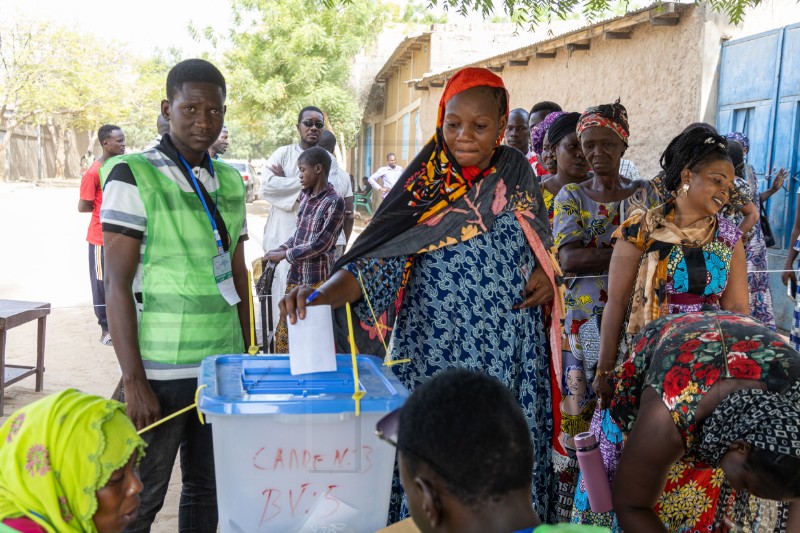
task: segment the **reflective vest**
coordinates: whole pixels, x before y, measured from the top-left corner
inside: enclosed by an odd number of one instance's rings
[[[185,191],[155,168],[142,154],[128,154],[113,159],[101,169],[103,183],[114,165],[124,161],[129,165],[145,208],[147,219],[146,245],[141,267],[142,279],[142,310],[139,326],[139,347],[143,359],[166,364],[193,364],[212,354],[243,353],[244,345],[237,307],[229,305],[220,294],[213,274],[212,259],[218,252],[210,222],[197,194]],[[244,185],[240,174],[228,164],[212,161],[219,185],[217,192],[211,194],[224,221],[232,240],[228,253],[232,259],[245,218]]]

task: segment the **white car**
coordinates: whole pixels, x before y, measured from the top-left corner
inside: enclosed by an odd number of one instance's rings
[[[234,160],[223,159],[223,161],[238,170],[241,175],[245,185],[246,191],[246,202],[249,203],[253,202],[256,198],[257,193],[255,187],[256,173],[252,165],[246,160]]]

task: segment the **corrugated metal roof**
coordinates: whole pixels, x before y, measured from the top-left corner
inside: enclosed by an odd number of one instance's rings
[[[404,38],[375,76],[375,80],[379,80],[385,77],[388,72],[392,69],[399,58],[407,51],[409,47],[418,42],[429,42],[432,31],[428,30],[414,34]]]
[[[563,40],[568,40],[572,36],[578,36],[591,30],[600,28],[622,21],[634,21],[642,18],[641,15],[651,12],[650,20],[674,20],[676,24],[680,13],[692,6],[693,2],[656,2],[646,7],[618,16],[609,17],[560,34],[550,36],[546,39],[529,44],[519,48],[498,54],[454,68],[434,73],[426,73],[423,78],[408,80],[404,83],[416,85],[427,85],[434,80],[439,81],[443,78],[448,78],[462,68],[482,66],[487,67],[499,67],[516,58],[522,58],[534,56],[539,49],[546,48],[548,44]],[[587,40],[596,37],[603,32],[598,31],[596,35],[588,35]],[[560,46],[553,46],[548,49],[553,50]],[[659,12],[658,16],[651,13]],[[642,22],[635,22],[632,26]]]

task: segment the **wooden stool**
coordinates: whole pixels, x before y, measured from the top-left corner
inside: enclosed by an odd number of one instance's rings
[[[52,306],[48,303],[18,301],[12,300],[0,300],[0,379],[0,416],[3,416],[4,396],[5,387],[32,375],[36,375],[35,391],[41,391],[43,386],[45,337],[46,323],[46,317],[50,312]],[[38,318],[37,355],[36,366],[5,365],[6,331],[15,327]]]

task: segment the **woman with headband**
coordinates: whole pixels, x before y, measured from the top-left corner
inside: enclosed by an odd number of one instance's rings
[[[409,391],[444,369],[455,367],[479,370],[499,379],[511,390],[525,411],[535,452],[533,502],[541,517],[549,517],[554,481],[552,470],[553,424],[550,353],[560,354],[559,313],[554,313],[548,337],[542,308],[545,303],[557,310],[554,267],[549,252],[551,236],[540,188],[523,153],[501,144],[508,113],[508,96],[501,79],[487,69],[465,68],[449,80],[441,99],[435,135],[407,168],[349,252],[333,268],[334,273],[309,304],[330,304],[335,310],[353,302],[355,343],[361,353],[383,353],[374,343],[390,336],[389,358],[410,360],[390,367]],[[302,318],[312,289],[303,286],[281,300],[281,312],[291,321]],[[385,311],[399,309],[392,332],[379,327]],[[345,326],[337,337],[337,347],[349,354],[350,348]],[[393,495],[391,520],[399,518],[400,490]],[[346,309],[337,312],[337,326],[347,324]]]
[[[545,132],[545,136],[550,144],[550,156],[556,165],[556,172],[541,178],[542,191],[545,202],[548,206],[548,211],[552,226],[554,198],[564,186],[574,183],[580,183],[589,179],[589,166],[578,139],[576,130],[581,114],[576,112],[560,113]]]
[[[607,300],[608,268],[612,253],[611,236],[627,215],[649,198],[649,182],[633,181],[619,175],[620,161],[628,146],[629,128],[626,110],[620,102],[588,108],[576,121],[574,115],[565,115],[558,120],[565,121],[563,132],[571,130],[573,124],[583,155],[595,174],[584,182],[567,184],[558,193],[555,200],[553,234],[561,266],[565,273],[566,289],[565,307],[566,311],[565,332],[568,341],[563,347],[561,368],[582,368],[586,382],[591,384],[598,355],[600,323]],[[568,494],[564,494],[575,480],[575,450],[567,449],[568,461],[560,465],[563,476],[568,480],[559,490],[560,511],[562,518],[577,515]],[[589,429],[589,420],[564,412],[562,416],[561,431],[568,431],[570,437]],[[576,503],[579,517],[584,507],[582,500]],[[597,525],[608,525],[603,517]],[[560,142],[566,143],[566,136]]]
[[[650,210],[636,210],[614,234],[614,249],[611,261],[608,299],[601,330],[600,355],[593,387],[598,396],[600,409],[607,409],[611,402],[613,391],[609,377],[617,364],[628,352],[631,339],[651,321],[670,314],[694,312],[710,307],[748,314],[748,307],[745,258],[739,228],[719,211],[729,202],[740,204],[739,192],[734,185],[734,169],[727,151],[727,143],[724,138],[704,127],[687,129],[670,143],[661,158],[661,165],[664,170],[663,184],[669,194],[667,202]],[[601,415],[603,431],[600,437],[616,444],[607,448],[606,465],[612,479],[621,448],[622,436],[605,411]],[[688,469],[674,475],[676,491],[696,481]]]

